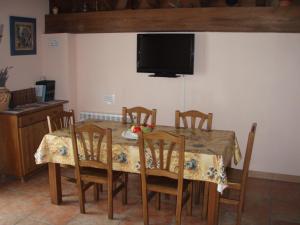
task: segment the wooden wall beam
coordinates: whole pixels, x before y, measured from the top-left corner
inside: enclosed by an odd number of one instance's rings
[[[46,25],[46,33],[101,33],[124,32],[169,32],[182,31],[186,32],[190,31],[195,32],[279,32],[300,33],[300,7],[294,6],[292,7],[238,7],[192,8],[158,9],[121,10],[81,13],[74,13],[54,15],[46,15],[45,21]]]

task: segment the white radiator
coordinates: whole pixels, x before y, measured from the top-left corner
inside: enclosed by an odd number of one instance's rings
[[[115,121],[122,121],[122,115],[118,114],[105,113],[97,112],[80,112],[80,121],[82,121],[90,119],[100,120]]]

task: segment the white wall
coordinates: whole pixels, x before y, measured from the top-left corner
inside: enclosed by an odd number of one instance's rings
[[[235,130],[243,153],[244,154],[247,134],[253,121],[258,122],[258,127],[251,169],[260,171],[296,175],[300,175],[300,138],[299,123],[300,107],[299,101],[300,91],[299,61],[300,55],[300,34],[248,33],[196,33],[195,62],[195,75],[177,79],[159,78],[150,78],[145,74],[136,73],[136,33],[121,33],[116,34],[86,34],[74,35],[73,46],[75,50],[75,63],[71,65],[76,74],[76,111],[89,111],[121,113],[121,106],[129,106],[141,105],[158,110],[158,123],[174,125],[174,111],[178,109],[183,110],[194,109],[214,113],[213,125],[215,129],[228,129]],[[105,94],[116,94],[115,104],[109,106],[102,101]],[[48,59],[59,61],[59,57],[52,56]]]
[[[74,35],[70,34],[43,34],[41,40],[42,38],[42,52],[43,50],[42,64],[43,74],[50,80],[56,80],[56,85],[55,98],[58,99],[69,100],[69,105],[65,106],[74,109],[76,108],[76,70],[74,40]]]
[[[15,67],[9,72],[10,76],[7,82],[7,86],[10,90],[14,90],[32,87],[34,86],[36,80],[38,80],[42,75],[41,46],[40,40],[40,36],[44,31],[44,16],[48,11],[48,0],[8,0],[10,1],[0,0],[0,24],[4,24],[4,30],[2,42],[0,44],[0,68],[7,66],[11,66]],[[37,55],[15,56],[10,56],[9,16],[18,16],[25,17],[36,18],[37,38]]]

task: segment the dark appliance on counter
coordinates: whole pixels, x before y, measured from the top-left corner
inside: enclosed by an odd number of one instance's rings
[[[37,97],[40,101],[45,102],[54,100],[55,94],[55,80],[41,80],[36,82],[36,91]]]

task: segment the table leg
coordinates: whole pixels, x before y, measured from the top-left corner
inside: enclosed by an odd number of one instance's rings
[[[217,190],[217,184],[209,182],[209,195],[208,206],[208,210],[207,225],[217,225],[218,223],[218,218],[219,200],[219,194]]]
[[[62,201],[61,181],[60,166],[59,164],[53,163],[48,163],[49,181],[50,191],[51,203],[54,204],[59,205]]]

